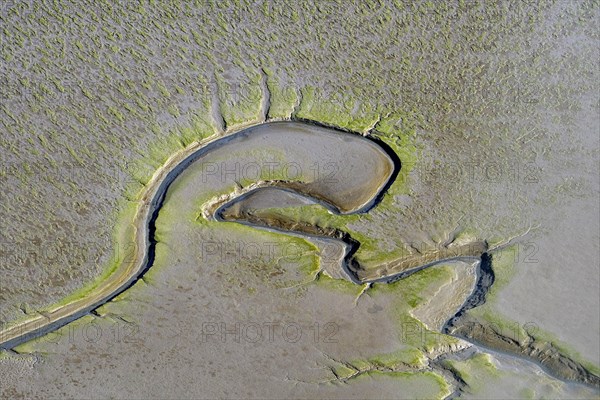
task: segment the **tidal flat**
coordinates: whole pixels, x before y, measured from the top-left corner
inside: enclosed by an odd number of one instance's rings
[[[170,189],[156,218],[154,263],[132,287],[73,322],[0,353],[0,397],[221,398],[598,398],[600,367],[600,251],[598,69],[598,2],[561,0],[545,2],[294,2],[229,2],[138,4],[103,2],[8,2],[0,7],[0,150],[2,157],[0,204],[0,330],[32,320],[44,320],[58,307],[85,297],[112,275],[132,252],[133,219],[154,176],[172,157],[195,143],[218,140],[246,128],[283,120],[329,128],[384,146],[401,160],[390,186],[368,176],[382,165],[376,151],[360,156],[350,171],[320,161],[317,169],[307,161],[331,156],[311,143],[279,151],[255,149],[252,153],[224,154],[203,172],[215,175],[221,162],[235,175],[237,156],[251,179],[229,180],[222,190],[195,192],[198,182],[183,175]],[[211,220],[213,200],[250,188],[256,162],[281,163],[294,154],[306,165],[304,180],[322,178],[310,192],[357,210],[384,186],[369,212],[336,214],[319,202],[274,194],[275,201],[235,202],[227,209],[239,222]],[[362,176],[363,195],[347,192],[329,179],[339,174]],[[474,255],[489,255],[483,280],[473,259],[445,260],[462,246]],[[258,223],[278,221],[288,234],[243,225],[240,216]],[[339,267],[352,249],[357,283]],[[435,261],[425,269],[413,271],[421,263],[393,264],[406,259]],[[274,174],[280,181],[294,169],[290,165]],[[289,234],[293,231],[325,233],[317,237]],[[412,272],[395,281],[386,281],[401,270]],[[327,233],[360,243],[357,249]],[[260,168],[266,175],[275,164]]]
[[[200,387],[215,388],[210,397],[230,396],[223,385],[242,398],[328,396],[365,398],[376,384],[379,393],[401,390],[410,398],[414,396],[451,397],[480,388],[474,382],[469,384],[463,369],[487,356],[491,377],[504,376],[485,346],[520,358],[519,349],[498,345],[490,336],[472,335],[472,320],[463,323],[463,313],[481,309],[495,277],[483,275],[493,258],[486,253],[502,254],[501,246],[478,249],[478,241],[468,247],[479,256],[450,257],[439,251],[434,262],[422,255],[422,267],[362,282],[344,264],[348,247],[330,263],[326,259],[330,239],[342,242],[343,234],[286,216],[286,209],[315,205],[340,218],[360,211],[365,216],[381,199],[383,189],[391,188],[400,167],[383,149],[361,136],[301,123],[271,123],[245,129],[208,143],[173,167],[178,175],[163,174],[168,184],[165,192],[155,192],[160,201],[146,200],[155,205],[149,227],[147,265],[131,287],[75,323],[10,349],[4,357],[22,357],[27,354],[44,355],[44,362],[60,361],[61,346],[77,343],[112,343],[152,352],[173,345],[189,359],[209,360],[216,351],[220,358],[214,368],[229,374],[211,373]],[[548,369],[546,379],[558,386],[551,393],[588,396],[590,388],[576,383],[596,384],[590,371],[558,350],[565,361],[579,366],[572,371],[549,363],[531,353],[525,354],[536,370],[536,361]],[[336,176],[314,174],[322,157],[315,149],[327,149],[327,161],[345,172]],[[366,153],[374,162],[361,166],[360,173],[355,173],[351,166]],[[250,380],[236,379],[238,386],[224,383],[240,373]],[[244,371],[249,368],[270,379],[262,380]],[[359,186],[358,198],[342,192]],[[139,336],[141,332],[152,332],[152,342]],[[352,391],[339,390],[340,383],[353,385]],[[267,367],[261,357],[278,358]],[[102,396],[114,397],[119,393],[110,390]],[[65,391],[59,394],[73,397],[77,392]],[[453,237],[443,247],[452,250]],[[299,356],[310,363],[293,363]],[[160,383],[170,394],[176,389]],[[256,159],[270,167],[263,171]],[[451,319],[453,331],[444,330]],[[57,396],[55,387],[45,394]],[[441,332],[458,332],[458,338]],[[166,328],[172,335],[157,333]],[[323,146],[332,139],[336,146]],[[147,365],[141,358],[135,366]],[[154,365],[155,372],[166,366]]]

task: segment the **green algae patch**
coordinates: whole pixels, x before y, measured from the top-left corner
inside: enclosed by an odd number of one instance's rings
[[[336,376],[337,380],[345,381],[370,379],[383,380],[390,378],[394,380],[401,380],[406,382],[407,386],[402,388],[409,392],[412,388],[411,383],[414,384],[418,382],[418,385],[423,384],[432,388],[436,386],[440,388],[440,392],[432,392],[437,394],[433,395],[424,398],[442,398],[449,393],[448,391],[449,387],[446,381],[439,375],[430,371],[396,371],[383,369],[377,369],[377,367],[371,364],[359,362],[350,364],[350,367],[343,365],[332,367],[332,371]],[[403,396],[407,393],[403,391]]]
[[[260,86],[262,78],[259,72],[252,73],[248,71],[245,77],[248,81],[240,83],[230,83],[220,76],[216,75],[219,97],[219,108],[227,129],[235,129],[255,123],[262,122],[261,105],[263,98],[263,94]]]
[[[468,385],[470,391],[479,391],[490,378],[497,378],[501,376],[501,372],[499,371],[494,363],[491,355],[482,353],[478,353],[466,360],[460,361],[447,360],[444,362],[446,366],[451,368],[454,373]]]
[[[315,281],[316,285],[325,289],[330,290],[336,291],[342,293],[351,295],[355,297],[359,295],[363,289],[363,287],[345,279],[336,279],[332,278],[325,274],[321,273]]]
[[[391,261],[401,259],[411,254],[409,250],[404,244],[399,241],[394,241],[395,247],[390,250],[382,250],[378,239],[351,228],[344,228],[349,230],[351,237],[360,242],[360,246],[354,256],[365,270],[376,268],[380,265]]]
[[[297,240],[291,243],[305,247],[304,253],[302,253],[306,255],[301,255],[301,262],[297,269],[305,276],[310,277],[313,281],[319,278],[321,269],[320,264],[320,259],[317,254],[319,250],[317,246],[310,242],[301,238],[296,238]]]
[[[215,126],[206,113],[203,111],[195,114],[191,117],[188,124],[179,126],[171,130],[168,135],[160,140],[155,140],[150,143],[143,156],[125,164],[120,170],[120,178],[125,182],[124,193],[124,197],[131,200],[135,200],[139,198],[141,192],[154,175],[158,168],[164,165],[168,158],[181,151],[192,143],[204,140],[215,134],[217,131]]]
[[[301,90],[302,95],[299,107],[294,117],[303,120],[316,121],[325,125],[335,127],[352,132],[364,133],[369,131],[380,120],[380,111],[369,103],[364,102],[360,102],[350,97],[337,94],[326,98],[318,88],[307,86]]]
[[[367,360],[363,359],[357,359],[347,363],[345,364],[347,365],[354,369],[358,371],[365,371],[371,368],[374,365]]]
[[[293,87],[287,86],[282,86],[274,72],[271,69],[263,68],[267,76],[267,85],[270,96],[270,105],[267,117],[272,120],[278,120],[289,119],[298,101],[298,93]]]
[[[379,209],[392,209],[393,205],[393,197],[397,195],[411,193],[411,188],[410,173],[417,167],[421,150],[416,143],[415,131],[403,131],[399,130],[391,130],[384,134],[379,131],[374,132],[373,136],[388,145],[394,152],[400,160],[401,165],[396,179],[388,189],[378,208]]]
[[[374,283],[370,293],[375,295],[382,294],[388,294],[393,293],[398,295],[401,299],[402,304],[406,307],[413,308],[422,303],[425,299],[421,298],[420,293],[424,291],[428,286],[439,285],[452,278],[451,266],[440,265],[435,267],[425,269],[417,272],[403,279],[390,283]]]
[[[477,241],[478,239],[477,233],[475,229],[471,228],[464,228],[459,232],[458,232],[454,238],[453,243],[473,243]],[[494,246],[488,241],[488,245],[490,248]]]
[[[266,208],[256,212],[265,214],[278,219],[300,222],[322,228],[335,229],[349,233],[352,238],[360,243],[360,245],[355,254],[356,259],[366,268],[375,267],[385,262],[401,258],[410,254],[408,249],[401,242],[397,242],[397,247],[390,251],[384,251],[380,248],[379,239],[352,228],[351,224],[361,221],[370,221],[370,214],[356,214],[338,215],[331,212],[326,208],[318,204],[289,207],[275,208]]]
[[[10,359],[14,356],[12,354],[8,353],[8,351],[1,349],[0,350],[0,360],[3,360]]]
[[[423,352],[416,348],[409,347],[409,348],[400,349],[394,352],[390,353],[381,354],[368,358],[368,363],[372,366],[389,369],[398,369],[399,367],[408,366],[412,368],[424,368],[427,364],[427,359],[423,353]]]
[[[316,204],[314,205],[308,205],[280,208],[268,208],[261,210],[270,216],[283,220],[290,220],[305,223],[322,228],[330,228],[349,233],[352,238],[360,243],[360,245],[355,254],[356,259],[366,268],[375,267],[385,262],[390,261],[404,257],[410,254],[408,249],[401,242],[397,242],[397,247],[390,251],[384,251],[380,248],[379,239],[352,228],[350,224],[360,221],[369,221],[371,217],[367,214],[357,214],[339,215],[332,213],[321,205]]]
[[[164,139],[159,142],[154,142],[149,145],[145,159],[150,163],[157,166],[155,170],[159,167],[165,164],[168,158],[179,151],[183,150],[185,146],[180,137],[175,131],[173,134],[169,135]],[[155,171],[153,171],[149,178],[151,178]]]
[[[190,145],[191,143],[207,139],[207,138],[218,133],[209,111],[211,106],[209,101],[204,100],[204,110],[193,114],[188,125],[178,127],[173,134],[178,136],[179,140],[186,146]]]

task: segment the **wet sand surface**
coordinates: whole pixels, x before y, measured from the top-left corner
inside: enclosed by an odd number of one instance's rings
[[[79,397],[92,387],[102,388],[95,396],[123,398],[151,396],[171,398],[224,397],[243,398],[320,397],[339,398],[365,398],[372,394],[395,397],[400,390],[407,399],[417,396],[437,397],[445,391],[423,367],[423,373],[412,373],[421,364],[414,345],[407,345],[399,335],[393,298],[385,294],[361,297],[355,304],[360,288],[352,284],[329,287],[311,281],[310,274],[299,272],[314,267],[303,264],[316,261],[316,250],[300,241],[282,243],[274,235],[237,227],[233,230],[189,221],[179,211],[181,192],[175,191],[158,222],[160,241],[158,245],[156,270],[119,299],[97,311],[103,316],[80,322],[82,326],[56,339],[58,344],[41,343],[39,349],[53,354],[29,371],[45,387],[36,393],[51,397]],[[406,362],[416,363],[410,367],[398,366],[398,371],[410,374],[380,372],[368,363],[367,359],[404,350]],[[363,372],[354,385],[339,385],[338,377],[355,374],[346,366],[347,361],[372,372]],[[27,388],[19,385],[29,379],[14,380],[20,392],[27,393]],[[103,332],[100,338],[85,339],[94,332]],[[126,337],[114,338],[110,332],[118,330]],[[54,379],[61,374],[72,377],[70,381]],[[249,252],[235,250],[242,243]],[[132,322],[132,328],[117,316]],[[213,245],[221,246],[223,251],[216,251]],[[269,254],[269,246],[274,247],[274,255]]]
[[[491,247],[510,240],[505,252],[491,252],[495,280],[478,306],[464,314],[490,334],[486,344],[506,344],[512,355],[475,351],[466,343],[436,332],[446,316],[452,316],[471,282],[470,263],[456,262],[431,267],[396,283],[348,286],[339,265],[345,249],[329,238],[302,239],[204,219],[205,201],[247,189],[257,171],[281,181],[299,170],[291,153],[269,154],[255,144],[256,153],[215,159],[203,170],[216,189],[194,199],[176,195],[185,185],[173,190],[158,223],[156,268],[117,300],[40,341],[0,354],[0,397],[189,397],[262,397],[299,393],[296,397],[443,397],[446,393],[432,376],[409,377],[400,371],[429,369],[471,398],[598,398],[599,390],[561,382],[537,365],[515,357],[525,338],[536,337],[526,348],[538,360],[556,349],[600,375],[599,269],[600,244],[598,22],[600,10],[596,1],[506,2],[384,2],[299,2],[295,8],[274,1],[260,8],[251,2],[198,3],[183,10],[177,3],[127,5],[124,1],[86,14],[79,5],[8,1],[2,4],[2,106],[0,112],[2,171],[0,261],[0,323],[25,318],[47,319],[46,310],[99,277],[128,243],[111,237],[120,212],[127,214],[150,177],[175,151],[211,135],[274,119],[307,120],[373,136],[393,147],[402,158],[402,173],[376,208],[365,214],[333,215],[318,205],[285,203],[267,213],[296,217],[300,222],[349,232],[362,243],[356,257],[369,276],[394,272],[377,267],[405,255],[433,254],[451,244],[484,243]],[[316,156],[341,158],[346,144],[332,140],[331,155],[309,140],[299,162],[311,192],[355,210],[361,206],[360,194],[330,180],[338,172],[334,163],[309,164]],[[266,336],[273,317],[309,324],[334,321],[365,338],[345,337],[338,344],[280,340],[272,347],[252,336],[253,322],[267,322],[262,334]],[[202,344],[202,329],[219,329],[226,320],[229,333],[206,348]],[[296,382],[297,378],[347,381],[329,386]],[[244,343],[235,342],[236,322],[247,322]],[[366,199],[381,182],[362,181]],[[382,164],[364,154],[371,167],[378,171]]]
[[[131,227],[134,233],[133,253],[119,261],[116,269],[88,293],[57,306],[45,313],[38,313],[26,320],[5,326],[0,331],[0,344],[5,348],[9,349],[36,335],[47,333],[93,310],[127,289],[153,264],[156,240],[154,223],[166,196],[165,192],[174,180],[192,164],[201,176],[194,182],[201,185],[193,188],[202,191],[192,196],[201,196],[206,193],[219,194],[206,204],[218,204],[229,196],[234,198],[243,190],[242,185],[259,186],[284,185],[316,199],[337,213],[353,213],[367,210],[390,182],[399,165],[377,144],[363,137],[304,123],[276,122],[241,130],[205,143],[196,143],[172,156],[165,165],[157,171],[143,193]],[[325,177],[321,176],[322,163],[336,169]],[[310,149],[312,145],[331,156],[326,162],[320,160],[321,152]],[[355,163],[363,158],[367,159],[359,169]],[[234,158],[227,161],[221,159],[228,154],[233,154]],[[338,172],[340,164],[344,164],[343,172]],[[212,207],[204,205],[204,214]],[[244,153],[245,157],[236,157],[236,153]],[[261,155],[269,154],[266,160]]]
[[[337,205],[340,212],[355,212],[368,207],[373,198],[382,190],[396,169],[394,162],[386,152],[374,142],[355,134],[351,134],[309,124],[294,122],[275,122],[247,129],[228,141],[227,145],[212,151],[209,158],[203,157],[196,168],[203,169],[204,175],[199,181],[205,192],[209,193],[231,187],[232,183],[242,185],[261,180],[268,181],[276,180],[302,183],[303,187],[307,194],[313,195],[328,203]]]
[[[10,384],[3,387],[3,395],[18,393],[28,396],[56,397],[133,398],[150,396],[164,398],[422,398],[445,397],[450,389],[430,372],[450,374],[434,361],[439,354],[468,347],[467,343],[450,338],[441,346],[439,334],[426,329],[406,312],[416,306],[416,315],[432,305],[428,296],[456,283],[458,269],[472,266],[451,265],[434,267],[390,285],[381,284],[361,295],[357,285],[324,279],[313,281],[312,274],[318,250],[298,239],[282,240],[280,236],[235,224],[199,223],[183,216],[181,206],[190,200],[176,187],[157,222],[159,241],[155,268],[142,281],[97,312],[17,351],[37,351],[46,356],[15,355],[0,361],[0,371]],[[534,380],[521,372],[535,367],[508,357],[499,357],[500,371],[480,372],[494,386],[484,387],[483,397],[496,386],[506,391],[507,398],[516,398],[530,385],[551,397],[588,398],[594,393],[590,389],[566,384],[543,375]],[[473,398],[481,398],[479,392],[472,391]]]
[[[232,154],[216,151],[183,172],[170,188],[156,222],[156,258],[153,266],[135,286],[90,315],[50,335],[16,348],[19,353],[36,352],[52,356],[37,359],[25,354],[3,357],[0,367],[9,376],[18,372],[26,379],[11,379],[3,393],[39,394],[48,397],[81,397],[93,390],[94,396],[121,398],[152,396],[170,398],[224,397],[237,398],[382,398],[446,397],[461,385],[453,372],[458,368],[471,368],[477,358],[468,358],[458,367],[445,359],[448,354],[471,348],[475,355],[483,355],[467,342],[438,333],[444,322],[453,316],[472,290],[474,265],[460,262],[442,263],[390,284],[375,284],[372,288],[320,275],[322,249],[302,239],[269,232],[231,222],[208,221],[201,216],[204,203],[237,189],[235,175],[218,175],[211,166],[221,166]],[[539,392],[566,398],[589,397],[595,390],[581,386],[568,384],[544,375]],[[485,377],[492,382],[522,382],[522,377],[510,372],[503,361],[494,361],[502,366]],[[273,206],[264,195],[276,189],[267,189],[250,197],[249,205],[256,208]],[[277,203],[289,207],[307,205],[299,197],[278,192]],[[236,162],[251,162],[257,148],[246,144],[247,157],[240,148],[235,154]],[[524,361],[513,361],[527,369],[540,368]],[[21,362],[24,368],[15,369],[13,364]],[[500,355],[493,359],[504,360],[508,356]],[[280,158],[266,161],[282,163]],[[68,382],[58,376],[70,376]]]
[[[591,244],[600,242],[600,215],[598,203],[593,199],[575,200],[570,204],[552,212],[556,219],[544,226],[545,232],[535,235],[517,247],[518,254],[507,255],[516,257],[518,266],[515,276],[507,286],[501,290],[496,304],[498,311],[522,324],[529,322],[535,323],[541,329],[551,332],[589,360],[600,364],[600,343],[598,339],[600,323],[600,297],[590,295],[600,289],[600,276],[598,264],[592,260],[600,260],[600,248]]]

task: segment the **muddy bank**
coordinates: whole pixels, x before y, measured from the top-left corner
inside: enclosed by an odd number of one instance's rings
[[[321,204],[334,214],[341,214],[339,207],[324,200],[321,194],[312,190],[307,190],[299,183],[277,182],[260,186],[232,199],[226,198],[211,204],[205,211],[205,216],[221,221],[236,222],[262,229],[274,230],[288,234],[293,233],[302,235],[313,239],[326,238],[340,240],[340,247],[347,249],[339,268],[349,280],[357,284],[377,282],[392,282],[436,264],[454,260],[478,260],[488,249],[486,241],[475,241],[471,243],[442,247],[426,252],[418,252],[384,263],[373,269],[368,269],[361,265],[355,255],[361,243],[348,233],[336,228],[324,227],[294,219],[283,217],[276,211],[281,208],[315,204]]]
[[[286,189],[270,188],[258,188],[242,197],[222,205],[214,210],[218,220],[241,223],[258,228],[303,235],[309,238],[327,238],[339,241],[345,246],[346,254],[340,261],[340,268],[350,280],[357,284],[376,282],[390,283],[407,277],[416,272],[437,264],[456,260],[475,261],[476,282],[471,293],[456,313],[441,329],[442,333],[454,336],[497,350],[527,358],[541,365],[551,374],[561,379],[582,383],[597,387],[600,381],[598,377],[581,365],[563,354],[551,343],[541,342],[529,335],[520,342],[498,332],[493,325],[484,325],[466,315],[469,310],[484,304],[488,292],[496,279],[492,265],[493,256],[487,252],[488,248],[486,241],[480,241],[441,249],[437,251],[403,258],[386,263],[373,271],[365,270],[354,256],[360,244],[347,233],[337,229],[317,226],[304,222],[283,218],[271,210],[278,203],[273,199],[282,198],[281,207],[307,204],[306,194],[296,196]]]
[[[550,342],[540,341],[529,335],[519,341],[505,334],[493,324],[484,324],[466,315],[453,321],[451,326],[447,326],[445,330],[448,334],[467,340],[473,343],[511,354],[515,354],[540,364],[550,374],[564,380],[577,382],[586,384],[596,388],[600,388],[600,378],[586,369],[584,366],[565,355]]]
[[[165,164],[157,170],[140,195],[138,208],[132,223],[134,235],[130,242],[135,250],[121,261],[115,272],[81,297],[56,306],[44,314],[38,314],[29,319],[4,328],[0,333],[0,349],[10,349],[20,344],[53,331],[105,304],[135,284],[153,266],[156,249],[155,224],[168,190],[174,182],[193,165],[203,172],[203,178],[192,189],[201,193],[230,192],[232,188],[248,182],[283,182],[298,190],[305,190],[308,195],[315,196],[330,204],[334,204],[343,213],[359,212],[369,209],[397,172],[399,161],[397,157],[371,140],[358,135],[326,128],[320,125],[294,122],[271,122],[232,132],[220,137],[212,137],[204,142],[196,142],[170,157]]]
[[[477,283],[472,294],[454,317],[450,319],[442,329],[443,333],[455,336],[476,344],[496,350],[519,356],[535,362],[541,366],[550,374],[561,379],[586,384],[596,388],[600,388],[600,377],[587,370],[584,366],[562,353],[553,343],[540,341],[525,331],[525,336],[511,334],[495,324],[483,323],[468,314],[468,311],[485,303],[487,293],[494,282],[495,277],[492,265],[493,256],[484,253],[478,272]]]

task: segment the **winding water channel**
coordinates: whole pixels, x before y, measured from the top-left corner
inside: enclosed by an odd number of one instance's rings
[[[95,310],[135,284],[154,264],[156,249],[156,222],[171,186],[192,166],[202,169],[202,178],[189,189],[191,200],[196,192],[204,191],[210,199],[203,206],[203,217],[225,223],[241,223],[252,227],[310,239],[327,240],[340,244],[343,251],[340,261],[340,276],[357,284],[380,282],[393,282],[440,263],[459,260],[476,263],[477,281],[470,296],[444,328],[444,333],[453,333],[450,329],[467,309],[475,307],[484,302],[486,292],[493,282],[488,245],[482,241],[447,248],[435,252],[413,255],[389,262],[376,269],[366,269],[353,257],[361,244],[345,232],[272,216],[268,210],[290,206],[318,204],[337,215],[367,212],[378,203],[395,178],[401,166],[400,160],[388,146],[373,139],[312,124],[296,122],[270,122],[196,143],[172,156],[156,173],[143,190],[133,224],[135,235],[136,251],[132,258],[122,262],[114,273],[84,297],[59,306],[0,332],[0,348],[9,349],[54,330]]]

